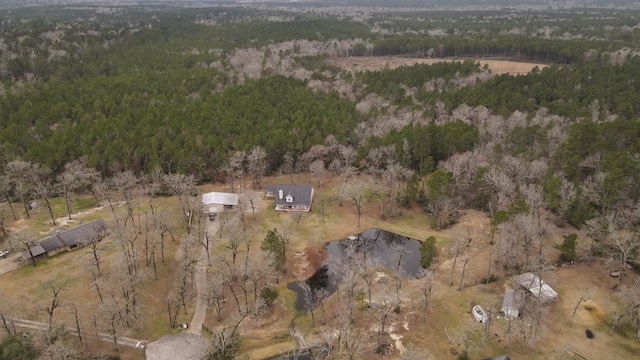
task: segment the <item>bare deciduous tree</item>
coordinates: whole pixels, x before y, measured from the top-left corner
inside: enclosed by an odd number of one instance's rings
[[[568,211],[575,200],[577,196],[577,192],[576,188],[574,184],[563,177],[561,177],[561,184],[558,210],[563,216],[567,216]]]
[[[209,308],[213,308],[216,313],[216,317],[218,321],[222,321],[222,312],[225,300],[225,290],[224,292],[225,279],[224,275],[222,271],[212,271],[209,278],[207,282],[207,287],[204,292],[203,296]]]
[[[245,163],[247,156],[246,151],[235,151],[229,159],[230,160],[225,161],[221,167],[221,170],[225,172],[227,176],[227,180],[231,183],[231,191],[235,192],[236,181],[241,181],[239,182],[244,183],[245,170]]]
[[[494,168],[492,168],[483,175],[483,180],[488,191],[491,196],[491,200],[489,204],[492,217],[494,212],[501,209],[506,209],[513,199],[516,188],[516,186],[510,177],[503,172]]]
[[[392,313],[395,308],[399,305],[393,298],[392,292],[383,290],[377,294],[373,301],[371,305],[371,310],[370,314],[377,320],[377,342],[379,347],[382,343],[382,337],[386,330],[386,325],[389,317]]]
[[[191,196],[191,192],[195,185],[195,178],[193,175],[175,174],[167,174],[163,176],[163,181],[173,194],[178,197],[181,207],[183,216],[188,227],[191,214],[194,209],[190,208],[190,203],[188,200]]]
[[[293,176],[295,169],[295,160],[293,155],[289,152],[288,152],[283,155],[283,162],[281,168],[281,172],[285,175],[289,175],[291,183],[292,184],[294,183]]]
[[[424,269],[417,275],[420,279],[419,287],[423,300],[423,319],[426,323],[427,317],[431,303],[432,296],[433,292],[434,278],[433,280],[434,273],[432,269]]]
[[[34,176],[33,168],[33,164],[29,162],[21,160],[15,160],[5,164],[5,173],[8,177],[13,185],[13,189],[18,197],[19,197],[24,209],[25,215],[27,219],[30,218],[29,207],[29,195],[32,193],[31,180]]]
[[[570,322],[570,326],[573,326],[573,322],[578,309],[582,303],[590,299],[593,295],[595,291],[595,288],[591,285],[582,285],[578,287],[579,291],[579,296],[575,306],[573,310]]]
[[[134,223],[133,211],[134,205],[136,199],[135,194],[139,187],[140,179],[131,171],[127,170],[122,172],[117,173],[110,179],[110,183],[108,188],[112,191],[118,191],[122,193],[124,197],[127,210],[127,217]]]
[[[60,184],[68,215],[68,218],[71,219],[72,209],[72,197],[74,192],[83,187],[90,184],[94,181],[99,178],[98,172],[93,168],[88,167],[86,163],[86,157],[64,164],[64,171],[57,176],[58,183]]]
[[[52,223],[55,227],[56,223],[52,205],[49,200],[54,191],[53,184],[51,181],[51,170],[45,166],[35,165],[32,168],[31,189],[32,189],[34,198],[40,199],[48,210]]]
[[[523,195],[531,213],[532,217],[536,219],[539,227],[541,224],[541,211],[544,204],[543,188],[539,185],[533,184],[525,184],[519,186],[520,193]]]
[[[524,348],[525,346],[532,350],[534,349],[538,339],[548,319],[549,314],[549,310],[545,302],[543,302],[541,298],[529,297],[523,306],[523,321],[519,323],[521,327],[519,333]]]
[[[588,199],[598,205],[602,210],[602,214],[608,214],[610,209],[617,201],[621,200],[623,184],[621,183],[616,183],[617,181],[604,172],[599,172],[587,178],[583,183],[583,189],[584,193]]]
[[[36,241],[32,237],[28,235],[23,232],[12,232],[8,239],[11,250],[23,251],[24,252],[29,252],[29,256],[33,266],[37,265],[35,257],[33,253],[32,246],[36,244]]]
[[[53,329],[53,318],[55,310],[62,306],[61,301],[61,292],[65,290],[68,286],[68,282],[64,279],[55,279],[50,281],[49,281],[44,285],[50,292],[50,301],[41,309],[47,313],[48,332],[51,332]],[[52,343],[48,341],[49,344]]]
[[[0,209],[0,244],[4,243],[5,241],[8,237],[10,233],[10,231],[6,224],[7,217],[4,209]]]
[[[609,333],[612,333],[622,320],[627,319],[637,330],[637,338],[640,338],[640,279],[637,279],[631,286],[625,286],[619,291],[618,296],[621,301],[621,306],[616,314]]]
[[[238,347],[238,339],[234,332],[234,329],[225,328],[214,332],[211,337],[209,353],[203,358],[208,359],[231,359],[236,358]]]
[[[385,146],[373,148],[370,150],[367,156],[367,166],[368,172],[372,175],[375,180],[378,180],[382,176],[384,168],[385,170],[389,164],[395,163],[395,147],[392,145],[388,146]]]
[[[365,187],[363,183],[350,183],[346,188],[344,192],[345,196],[352,201],[355,207],[358,216],[357,227],[360,227],[360,222],[363,209],[363,205],[365,198],[365,192],[367,191],[367,187]]]
[[[255,188],[260,186],[262,177],[266,172],[268,166],[267,157],[267,153],[262,147],[258,146],[254,146],[248,154],[246,158],[248,171],[253,177],[253,187]]]
[[[451,250],[454,256],[453,262],[452,264],[449,282],[449,286],[453,286],[453,277],[458,257],[461,255],[464,249],[468,243],[468,241],[464,240],[459,240],[454,246],[452,250]]]
[[[398,185],[399,183],[407,180],[413,173],[413,171],[409,169],[404,167],[396,162],[388,165],[386,169],[382,175],[386,188],[390,203],[389,211],[389,215],[393,216],[397,215],[398,211],[398,203],[397,199],[398,191]]]
[[[14,220],[17,220],[17,216],[13,207],[11,196],[12,194],[13,186],[10,177],[8,173],[3,173],[5,174],[0,174],[0,193],[7,202],[11,211]]]
[[[320,159],[317,159],[312,162],[309,166],[309,171],[312,175],[315,180],[316,178],[318,188],[320,188],[322,184],[322,181],[325,175],[327,170],[326,170],[324,161]]]
[[[622,230],[619,230],[614,232],[611,236],[614,244],[617,250],[619,258],[619,272],[618,283],[617,288],[620,289],[622,285],[626,266],[628,262],[634,254],[634,250],[640,246],[640,239],[636,235]]]

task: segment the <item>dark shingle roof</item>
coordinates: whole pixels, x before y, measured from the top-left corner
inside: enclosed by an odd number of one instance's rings
[[[45,238],[40,241],[40,246],[45,249],[45,251],[49,252],[54,251],[65,246],[63,242],[57,235],[53,235]]]
[[[31,258],[31,254],[34,257],[44,254],[47,251],[40,245],[36,245],[31,247],[31,253],[27,250],[22,253],[22,257],[26,260]]]
[[[68,230],[63,230],[57,229],[56,233],[41,240],[39,244],[31,247],[32,253],[36,256],[45,252],[49,253],[65,247],[73,247],[91,243],[101,239],[106,235],[107,229],[106,225],[103,220],[97,219]],[[28,250],[27,252],[23,252],[23,257],[26,259],[30,258]]]
[[[276,205],[286,205],[297,206],[301,205],[310,207],[312,198],[313,188],[311,185],[295,185],[281,184],[279,185],[265,187],[265,190],[273,193],[275,197],[274,201]],[[292,202],[285,202],[288,195],[292,196],[293,200]],[[280,192],[282,189],[282,197],[280,197]]]
[[[87,244],[98,240],[104,237],[107,229],[104,221],[100,219],[96,219],[64,232],[62,232],[57,235],[65,245],[70,247]]]

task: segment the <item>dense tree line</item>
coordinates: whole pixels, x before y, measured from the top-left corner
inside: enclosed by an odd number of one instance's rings
[[[479,133],[477,128],[460,121],[439,125],[433,123],[426,125],[409,125],[398,131],[392,131],[383,137],[372,137],[368,139],[366,144],[360,149],[361,153],[368,153],[372,149],[387,146],[393,146],[396,159],[399,163],[423,175],[427,174],[433,171],[438,163],[447,159],[454,154],[473,150],[479,141]]]
[[[437,57],[500,57],[523,61],[550,63],[569,64],[583,61],[586,54],[593,50],[599,53],[616,50],[626,45],[608,42],[581,40],[563,40],[539,38],[535,38],[525,35],[475,35],[462,37],[456,36],[428,37],[418,35],[386,38],[375,41],[373,55],[407,55]]]
[[[632,30],[638,21],[638,13],[633,11],[625,12],[606,9],[581,9],[581,11],[556,9],[553,13],[538,10],[511,12],[506,12],[502,10],[489,10],[478,12],[468,12],[464,14],[454,11],[382,13],[376,14],[368,22],[396,34],[416,32],[425,33],[432,31],[438,31],[446,34],[475,35],[479,33],[496,35],[512,33],[534,37],[561,39],[574,38],[583,38],[597,40],[620,41],[631,41],[639,35]],[[557,21],[560,16],[564,21]]]
[[[88,156],[88,164],[108,173],[111,166],[129,168],[144,174],[157,165],[171,171],[180,171],[211,178],[211,170],[217,168],[234,150],[247,150],[256,145],[264,146],[270,157],[270,162],[276,168],[285,152],[301,153],[330,134],[347,143],[352,140],[352,131],[359,119],[352,102],[340,99],[336,94],[314,93],[303,82],[290,78],[274,77],[248,82],[241,86],[230,87],[220,93],[208,93],[196,100],[188,96],[199,87],[190,90],[181,86],[173,88],[167,78],[120,77],[121,81],[105,78],[88,79],[78,84],[52,83],[32,96],[5,97],[2,106],[5,114],[14,114],[3,118],[1,140],[7,155],[11,153],[59,169],[67,159]],[[181,81],[177,73],[175,81]]]

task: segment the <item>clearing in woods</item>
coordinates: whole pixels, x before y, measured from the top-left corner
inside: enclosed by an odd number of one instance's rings
[[[379,57],[339,57],[327,59],[327,63],[351,71],[373,71],[387,68],[391,69],[403,66],[410,66],[418,64],[432,64],[440,62],[463,61],[469,59],[463,58],[414,58],[394,56],[383,56]],[[544,64],[490,59],[470,59],[478,62],[483,66],[487,65],[490,70],[496,75],[507,74],[517,75],[529,73],[533,68],[538,67],[540,70],[548,66]]]

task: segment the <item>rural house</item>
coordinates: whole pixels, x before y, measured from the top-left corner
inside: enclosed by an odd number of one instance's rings
[[[78,247],[83,246],[101,240],[107,233],[107,227],[103,220],[97,219],[78,226],[74,228],[67,230],[56,229],[51,235],[39,241],[37,245],[32,246],[30,250],[26,250],[22,254],[23,259],[28,260],[31,256],[35,257],[44,255],[49,256],[54,255],[62,251],[68,251]]]
[[[314,193],[314,188],[310,185],[295,185],[282,184],[278,185],[270,186],[265,187],[266,197],[274,197],[275,211],[292,212],[310,212]]]

